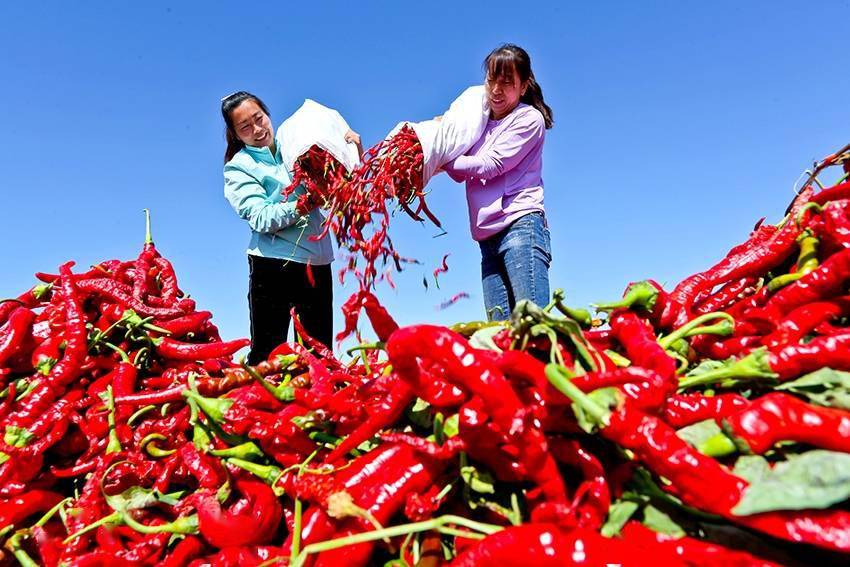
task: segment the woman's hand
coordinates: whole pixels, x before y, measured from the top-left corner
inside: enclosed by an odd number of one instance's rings
[[[358,151],[358,155],[362,157],[363,150],[361,142],[361,138],[359,134],[350,129],[345,133],[344,138],[347,143],[354,143],[356,146]]]

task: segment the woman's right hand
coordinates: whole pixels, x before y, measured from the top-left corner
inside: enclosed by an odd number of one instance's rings
[[[356,146],[358,151],[358,155],[361,156],[363,155],[363,150],[360,135],[356,132],[350,129],[345,133],[344,138],[347,143],[354,143]]]

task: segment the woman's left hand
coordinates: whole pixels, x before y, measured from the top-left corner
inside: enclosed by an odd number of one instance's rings
[[[347,143],[354,143],[356,146],[358,151],[358,155],[362,156],[363,152],[360,135],[351,129],[350,129],[345,133],[344,138]]]

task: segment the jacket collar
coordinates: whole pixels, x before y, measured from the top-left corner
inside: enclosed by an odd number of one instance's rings
[[[280,144],[276,144],[277,151],[275,155],[272,155],[271,150],[267,147],[258,147],[247,145],[245,145],[243,149],[256,160],[262,162],[270,164],[276,164],[280,163],[281,159]]]

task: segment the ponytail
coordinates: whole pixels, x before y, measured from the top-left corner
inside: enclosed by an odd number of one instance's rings
[[[527,84],[525,92],[521,97],[520,101],[537,109],[543,116],[546,129],[550,129],[554,123],[552,110],[544,101],[542,89],[536,81],[531,66],[530,55],[522,48],[513,44],[505,44],[493,50],[486,58],[484,62],[484,69],[488,76],[493,77],[509,76],[516,72],[520,78],[520,82]]]
[[[545,129],[551,129],[554,123],[552,111],[550,107],[544,101],[542,89],[535,79],[532,73],[528,80],[527,88],[520,100],[524,103],[534,107],[544,116]]]

